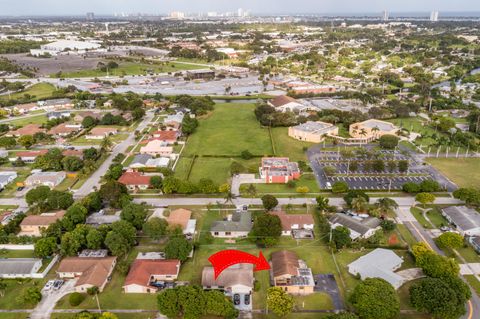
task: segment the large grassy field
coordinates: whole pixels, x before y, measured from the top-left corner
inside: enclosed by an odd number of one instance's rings
[[[25,94],[27,94],[35,98],[36,99],[42,99],[50,97],[55,89],[55,88],[52,84],[46,83],[37,83],[26,89],[26,90],[9,95],[2,95],[1,94],[0,99],[6,100],[11,99],[16,99],[23,98]]]
[[[288,136],[288,128],[284,127],[279,127],[275,128],[272,128],[272,137],[275,149],[275,154],[279,156],[285,156],[289,157],[293,161],[307,161],[307,157],[304,149],[311,147],[311,146],[315,144],[294,139]]]
[[[268,130],[261,127],[254,115],[255,104],[233,103],[215,104],[215,110],[204,118],[200,119],[200,124],[197,130],[189,139],[184,154],[187,156],[200,155],[223,156],[239,156],[243,150],[249,150],[252,154],[261,156],[273,153]]]
[[[426,161],[437,169],[460,187],[473,187],[478,188],[480,184],[480,170],[478,169],[480,166],[480,158],[430,158]]]
[[[205,67],[189,64],[184,64],[172,62],[169,62],[163,65],[157,64],[140,63],[126,62],[120,62],[118,68],[109,70],[108,74],[105,72],[96,69],[84,70],[80,70],[75,72],[63,73],[62,77],[68,78],[93,77],[101,77],[109,75],[111,76],[134,75],[144,75],[148,73],[148,72],[161,73],[173,72],[185,70],[200,69]]]

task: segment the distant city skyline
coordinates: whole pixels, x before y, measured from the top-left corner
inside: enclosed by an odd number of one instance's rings
[[[391,13],[408,12],[429,12],[433,11],[448,12],[471,12],[480,11],[480,0],[421,0],[324,0],[298,0],[293,2],[285,0],[240,0],[235,2],[224,0],[86,0],[73,2],[61,0],[0,0],[0,15],[81,15],[91,11],[98,15],[110,15],[116,13],[135,13],[166,14],[172,11],[179,11],[187,13],[208,12],[236,12],[239,8],[260,14],[289,14],[302,13],[335,14],[373,13],[377,12],[381,15],[384,10]]]

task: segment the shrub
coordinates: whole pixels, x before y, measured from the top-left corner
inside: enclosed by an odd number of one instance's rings
[[[83,301],[85,298],[86,297],[82,294],[77,292],[73,292],[69,297],[69,304],[74,307],[80,305]]]
[[[346,193],[349,189],[349,187],[347,183],[345,182],[335,182],[332,186],[332,192],[335,193]]]
[[[384,135],[379,138],[379,143],[382,148],[387,149],[393,149],[398,145],[399,139],[397,136],[393,135]]]
[[[403,183],[402,189],[404,192],[411,193],[417,193],[421,191],[421,189],[419,185],[413,182],[408,182],[404,184]]]

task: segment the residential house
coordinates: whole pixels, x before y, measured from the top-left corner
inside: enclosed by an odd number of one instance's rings
[[[16,153],[14,157],[9,158],[9,161],[13,162],[20,158],[23,162],[28,163],[33,163],[38,156],[44,155],[49,151],[45,149],[46,150],[26,151],[21,151]]]
[[[170,160],[169,158],[165,157],[163,157],[155,158],[148,154],[137,154],[132,161],[129,166],[129,168],[133,169],[146,168],[151,168],[168,167]]]
[[[315,284],[312,272],[308,267],[304,261],[299,259],[296,253],[292,251],[282,250],[281,251],[273,252],[271,256],[271,272],[273,280],[273,285],[282,289],[286,292],[293,294],[305,295],[313,293]]]
[[[284,95],[282,96],[278,96],[270,100],[268,103],[271,106],[277,111],[282,112],[302,112],[308,110],[308,107],[304,105],[295,99],[291,97]]]
[[[80,123],[87,117],[90,117],[96,120],[99,120],[103,117],[103,113],[101,112],[85,111],[81,111],[83,112],[78,112],[73,118],[75,122]]]
[[[235,295],[240,295],[239,304],[234,306],[240,310],[251,310],[252,306],[251,297],[254,284],[253,265],[249,264],[237,264],[229,267],[222,271],[222,272],[215,280],[215,275],[214,268],[209,266],[203,268],[202,275],[202,285],[205,290],[219,290],[225,293],[226,296],[232,297]],[[247,306],[245,302],[246,298],[249,301]]]
[[[138,172],[129,172],[127,171],[120,177],[118,181],[126,186],[128,190],[132,191],[139,190],[144,190],[149,189],[151,176],[144,175]]]
[[[81,159],[83,159],[83,151],[74,149],[67,149],[62,152],[62,155],[66,157],[72,156],[77,157]]]
[[[166,282],[174,282],[178,277],[181,264],[179,260],[175,259],[170,260],[160,259],[136,259],[131,266],[123,287],[125,293],[157,293],[161,287],[164,287]]]
[[[45,133],[48,131],[40,126],[42,125],[36,124],[28,124],[16,130],[8,132],[6,135],[8,137],[17,137],[25,135],[32,135],[32,136],[37,133]]]
[[[472,208],[465,206],[451,206],[442,209],[442,214],[463,236],[480,236],[480,216],[479,212]]]
[[[260,178],[266,182],[264,183],[287,183],[292,180],[300,179],[300,170],[296,162],[290,162],[288,158],[262,158],[262,165],[259,169]]]
[[[182,113],[177,113],[173,115],[169,115],[165,118],[163,123],[167,126],[172,127],[178,129],[180,128],[184,117],[184,114]]]
[[[48,131],[48,134],[61,137],[65,137],[77,132],[81,130],[81,125],[70,124],[66,123],[62,123],[52,128]]]
[[[13,106],[13,109],[12,107],[13,112],[23,114],[27,114],[27,113],[35,111],[40,110],[39,106],[35,103],[28,103],[26,104],[21,104]]]
[[[121,220],[120,216],[120,212],[118,212],[114,214],[105,214],[102,209],[102,211],[90,214],[87,218],[85,224],[94,227],[98,227],[102,225],[109,225],[113,224],[113,223]]]
[[[211,226],[210,230],[211,234],[215,237],[224,238],[238,238],[247,237],[253,225],[251,212],[235,212],[226,219],[228,220],[220,221],[214,221]]]
[[[8,184],[14,181],[17,177],[17,172],[13,171],[1,171],[0,174],[0,189],[4,189]]]
[[[281,222],[282,226],[282,236],[289,236],[305,238],[313,238],[314,236],[313,229],[314,231],[314,220],[311,214],[287,214],[282,211],[275,211],[270,214],[278,216]]]
[[[94,287],[98,287],[99,291],[102,292],[106,285],[111,275],[116,264],[116,257],[65,257],[60,263],[56,272],[60,279],[72,279],[76,278],[78,280],[75,284],[75,291],[81,293],[86,293],[88,288]]]
[[[189,210],[181,208],[182,209],[177,209],[170,212],[169,216],[167,217],[167,221],[170,226],[178,226],[182,229],[184,234],[194,235],[196,226],[196,221],[195,219],[191,219],[192,212]]]
[[[332,229],[342,226],[348,228],[350,231],[350,236],[352,240],[356,240],[358,238],[366,239],[374,235],[376,231],[381,230],[380,223],[381,223],[379,219],[374,217],[360,218],[355,218],[342,213],[335,213],[329,220]]]
[[[43,185],[41,186],[47,186],[53,188],[59,185],[66,177],[66,173],[62,171],[58,172],[36,172],[29,176],[24,182],[25,186],[32,187]]]
[[[338,127],[329,123],[318,121],[314,122],[309,120],[308,122],[291,127],[289,127],[288,134],[289,136],[298,140],[314,143],[319,143],[323,141],[326,136],[334,135],[338,135]]]
[[[470,236],[469,238],[468,236],[468,241],[472,246],[477,253],[480,253],[480,237],[478,236]]]
[[[42,260],[37,258],[0,258],[0,278],[12,279],[15,278],[31,278],[33,274],[38,273],[38,272],[42,266]]]
[[[165,143],[169,144],[173,144],[178,141],[177,140],[180,134],[179,131],[173,130],[160,130],[162,131],[157,131],[152,134],[153,138],[151,139],[159,140]]]
[[[363,138],[370,141],[377,139],[384,135],[396,135],[399,130],[399,128],[392,123],[375,119],[370,119],[365,121],[351,124],[349,127],[349,134],[354,138]]]
[[[152,156],[156,156],[169,157],[172,155],[173,151],[173,147],[169,146],[168,146],[163,142],[158,140],[155,140],[148,142],[148,144],[140,148],[140,154],[147,154]]]
[[[71,112],[69,111],[51,111],[53,112],[48,112],[47,115],[48,120],[52,120],[64,118],[70,118],[71,114]]]
[[[103,140],[104,138],[118,133],[118,129],[113,127],[94,127],[94,128],[90,130],[90,132],[86,134],[85,138],[88,139],[99,140]]]
[[[40,107],[41,108],[45,110],[59,109],[63,108],[64,109],[74,108],[74,104],[72,100],[67,98],[64,98],[60,99],[55,99],[37,102],[37,103]]]
[[[4,226],[8,224],[8,223],[17,215],[10,211],[4,211],[0,213],[0,224]]]
[[[50,225],[54,223],[58,220],[62,219],[66,212],[62,210],[61,211],[45,213],[38,215],[29,215],[24,218],[20,224],[20,228],[21,230],[19,235],[36,236],[41,236],[41,231],[47,229]]]
[[[369,278],[380,278],[385,280],[391,284],[396,289],[403,285],[407,279],[394,272],[400,268],[403,262],[403,259],[397,255],[391,250],[381,248],[377,248],[371,252],[359,258],[348,265],[348,272],[355,276],[359,275],[362,280]]]

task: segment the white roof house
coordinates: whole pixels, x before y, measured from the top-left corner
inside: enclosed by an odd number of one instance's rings
[[[381,278],[388,282],[397,290],[406,280],[405,278],[395,273],[395,270],[399,269],[404,260],[392,251],[387,249],[378,248],[354,261],[347,266],[349,271],[352,275],[360,275],[361,279],[363,280],[367,278]]]
[[[442,214],[449,222],[453,224],[456,228],[462,235],[475,236],[480,236],[480,213],[474,209],[463,206],[452,206],[442,209]]]

